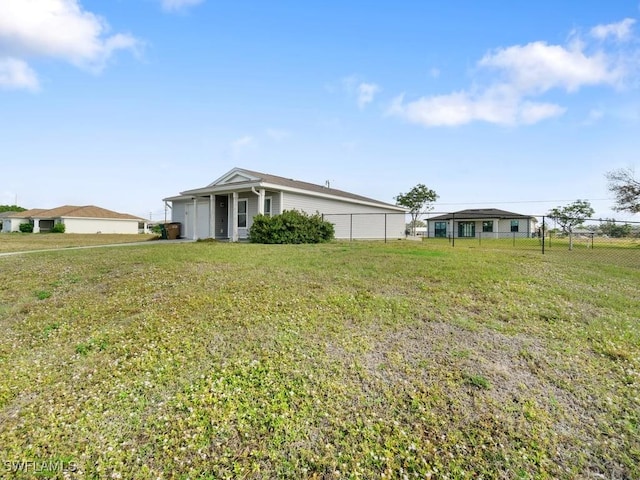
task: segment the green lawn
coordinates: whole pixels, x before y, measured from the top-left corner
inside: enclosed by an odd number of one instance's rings
[[[70,234],[48,233],[19,233],[0,233],[0,253],[21,251],[66,248],[83,246],[138,242],[157,238],[157,235],[147,234]]]
[[[551,478],[640,478],[640,268],[582,257],[513,249],[485,249],[400,241],[291,246],[214,243],[191,243],[50,252],[0,258],[0,467],[9,478],[32,478],[34,472],[10,462],[46,462],[52,468],[43,477],[58,475],[56,468],[78,466],[69,478]]]

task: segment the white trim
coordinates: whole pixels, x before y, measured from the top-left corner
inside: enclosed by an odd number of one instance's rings
[[[215,194],[210,194],[209,199],[209,234],[210,238],[215,238]]]
[[[239,198],[238,201],[238,211],[237,209],[238,221],[237,219],[238,228],[248,228],[249,213],[248,210],[249,203],[248,198]],[[244,213],[245,219],[245,225],[243,226],[240,225],[240,221],[239,217],[241,213],[239,208],[241,203],[245,203],[245,209]]]

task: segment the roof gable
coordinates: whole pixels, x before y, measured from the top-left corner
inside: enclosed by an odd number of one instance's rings
[[[253,182],[260,181],[260,174],[256,175],[252,175],[247,171],[239,168],[235,168],[224,175],[208,185],[208,187],[223,185],[240,183]]]

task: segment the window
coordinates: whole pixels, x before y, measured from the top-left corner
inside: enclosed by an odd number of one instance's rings
[[[488,232],[489,233],[493,232],[493,221],[483,221],[482,224],[482,231],[486,233]]]
[[[238,206],[237,223],[239,228],[247,228],[247,206],[248,202],[247,199],[239,199],[238,202]]]
[[[517,220],[511,220],[511,232],[518,232],[519,230],[519,221]]]
[[[435,226],[434,235],[436,237],[446,237],[447,235],[447,222],[435,222]]]
[[[462,238],[469,237],[475,237],[475,222],[459,222],[458,227],[458,236]]]
[[[264,202],[264,215],[270,217],[272,214],[272,198],[270,197],[265,197]]]

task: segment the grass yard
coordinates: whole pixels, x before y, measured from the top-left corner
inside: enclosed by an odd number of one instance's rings
[[[17,233],[0,233],[0,253],[20,251],[51,249],[122,243],[138,242],[157,238],[157,235],[149,234],[69,234],[47,233]]]
[[[9,478],[33,478],[34,465],[46,465],[41,475],[73,478],[136,479],[161,478],[490,478],[640,478],[640,268],[562,255],[542,255],[533,251],[472,249],[407,242],[277,246],[204,242],[52,252],[0,258],[0,467]]]

